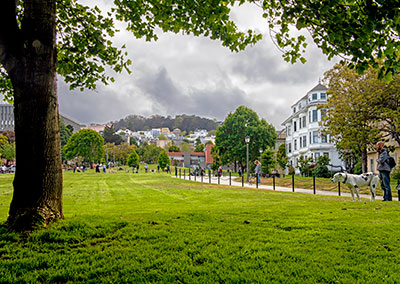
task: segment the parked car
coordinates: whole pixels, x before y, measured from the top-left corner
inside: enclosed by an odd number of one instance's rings
[[[8,167],[7,172],[10,173],[15,173],[16,169],[16,166],[14,165],[10,165],[12,166]]]

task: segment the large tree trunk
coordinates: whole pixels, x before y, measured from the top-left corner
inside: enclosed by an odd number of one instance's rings
[[[365,173],[368,171],[368,159],[367,150],[365,149],[363,149],[361,153],[362,165],[362,172]]]
[[[60,133],[58,117],[57,87],[56,76],[56,59],[55,1],[24,0],[24,18],[22,23],[21,44],[20,49],[16,55],[16,64],[7,70],[13,84],[14,92],[14,104],[17,168],[14,180],[14,193],[10,208],[7,224],[10,228],[21,230],[29,229],[47,224],[55,219],[63,218],[62,201],[62,176],[60,142]]]

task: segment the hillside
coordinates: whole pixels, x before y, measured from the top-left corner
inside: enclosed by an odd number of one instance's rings
[[[216,129],[219,124],[218,121],[193,115],[184,115],[177,115],[174,119],[170,116],[166,117],[158,115],[154,115],[148,118],[138,115],[130,115],[114,123],[115,130],[126,128],[135,131],[149,130],[153,128],[167,127],[171,130],[178,128],[185,132],[193,131],[197,129],[204,129],[208,131]]]

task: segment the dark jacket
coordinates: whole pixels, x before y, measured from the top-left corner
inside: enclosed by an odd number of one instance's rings
[[[384,149],[380,152],[378,152],[377,166],[377,170],[380,171],[386,171],[390,172],[391,170],[391,169],[388,163],[389,155],[387,150],[385,149]]]

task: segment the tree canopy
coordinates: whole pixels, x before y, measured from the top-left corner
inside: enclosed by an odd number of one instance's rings
[[[157,161],[161,168],[162,169],[164,170],[168,164],[169,166],[170,164],[170,160],[168,155],[166,151],[162,150],[159,154],[158,159]]]
[[[139,165],[140,160],[139,156],[135,150],[132,150],[132,151],[129,155],[127,159],[127,163],[129,167],[132,167],[134,164],[135,166]]]
[[[377,69],[370,68],[361,75],[345,66],[336,65],[335,67],[325,73],[325,79],[328,83],[328,104],[322,107],[326,108],[326,115],[322,119],[322,123],[325,128],[324,132],[330,134],[331,138],[336,145],[343,160],[347,162],[348,170],[352,169],[358,161],[358,157],[362,157],[363,172],[367,171],[367,151],[375,147],[376,142],[383,139],[394,139],[400,146],[400,125],[399,121],[400,109],[400,75],[395,75],[390,83],[385,82],[377,79]]]
[[[379,68],[379,77],[390,81],[393,74],[397,73],[400,66],[400,59],[399,55],[400,49],[399,33],[400,29],[400,9],[397,0],[376,1],[360,0],[314,1],[265,0],[261,2],[264,10],[264,17],[269,21],[269,26],[278,46],[283,49],[285,60],[295,63],[296,59],[305,60],[301,55],[307,45],[304,35],[293,37],[290,26],[294,26],[299,30],[308,30],[315,44],[330,58],[339,55],[345,61],[350,63],[350,67],[354,67],[358,73],[362,73],[370,67]],[[385,65],[379,65],[380,60],[384,61]]]
[[[67,159],[72,159],[78,157],[82,157],[85,162],[95,162],[99,161],[104,157],[105,151],[103,147],[104,143],[104,139],[100,134],[93,130],[89,129],[82,129],[72,135],[68,142],[64,147],[65,155]]]
[[[259,157],[259,149],[266,149],[269,147],[274,147],[277,135],[274,127],[263,119],[260,120],[257,114],[252,110],[244,106],[239,106],[234,113],[228,114],[222,126],[217,128],[216,137],[216,145],[223,164],[239,162],[242,167],[246,161],[246,148],[245,137],[250,136],[249,151],[249,159],[253,161]]]

